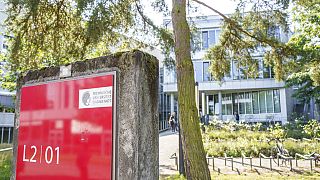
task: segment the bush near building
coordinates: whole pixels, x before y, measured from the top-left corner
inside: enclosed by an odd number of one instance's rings
[[[224,156],[225,152],[227,156],[240,157],[243,152],[246,156],[259,157],[259,153],[269,156],[277,154],[274,149],[276,143],[271,139],[278,139],[283,140],[283,145],[293,157],[296,153],[305,154],[309,154],[315,152],[320,153],[320,142],[316,139],[320,135],[315,131],[316,127],[320,126],[320,123],[315,121],[310,121],[306,124],[298,127],[294,125],[288,125],[282,126],[278,124],[268,127],[264,127],[260,124],[253,124],[253,125],[230,122],[213,121],[209,126],[206,126],[206,130],[203,134],[203,140],[206,152],[209,156],[220,157]],[[310,141],[302,140],[304,138],[314,138]],[[298,137],[297,141],[293,140]]]

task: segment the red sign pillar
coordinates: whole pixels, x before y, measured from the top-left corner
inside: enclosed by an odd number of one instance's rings
[[[59,179],[68,180],[75,179],[79,180],[96,179],[107,180],[112,179],[114,170],[113,171],[115,140],[115,91],[115,73],[110,73],[96,76],[79,77],[75,78],[24,86],[21,89],[20,122],[18,140],[16,175],[16,179],[30,179],[55,180]]]

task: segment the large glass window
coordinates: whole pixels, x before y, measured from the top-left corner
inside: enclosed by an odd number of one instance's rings
[[[277,90],[273,90],[273,97],[274,109],[274,113],[279,113],[281,112],[280,99],[280,93],[278,88]]]
[[[279,90],[263,90],[265,91],[261,91],[245,92],[235,93],[223,94],[222,97],[222,111],[223,115],[231,115],[235,113],[236,112],[239,114],[251,114],[274,113],[280,113],[281,109],[280,104],[280,94]],[[212,109],[211,111],[215,110],[217,115],[218,113],[218,109],[214,109],[214,108],[218,108],[219,104],[218,101],[218,95],[214,95],[215,101],[214,100],[215,107],[213,107],[213,102],[211,102],[212,104]],[[209,97],[209,105],[212,100],[211,101]]]
[[[252,92],[252,99],[253,113],[255,114],[259,114],[259,93],[257,92]]]
[[[245,102],[246,110],[246,114],[252,114],[252,106],[251,95],[252,95],[250,91],[249,93],[245,93]]]
[[[239,102],[239,114],[245,114],[245,93],[240,93],[238,94]]]
[[[260,109],[260,113],[266,113],[266,91],[260,91],[259,94],[259,101]]]
[[[272,99],[273,94],[273,90],[270,90],[266,91],[266,101],[267,109],[267,113],[273,113],[273,97]]]
[[[210,81],[211,80],[211,76],[209,70],[209,62],[204,62],[203,65],[203,81]]]
[[[222,114],[225,115],[232,115],[232,103],[231,94],[223,94],[222,101]]]

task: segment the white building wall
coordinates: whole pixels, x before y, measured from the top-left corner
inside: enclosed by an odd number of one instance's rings
[[[206,49],[202,49],[191,54],[193,60],[195,75],[195,82],[198,82],[199,91],[208,95],[218,94],[219,91],[223,94],[228,93],[241,92],[260,91],[274,89],[279,89],[280,95],[281,112],[279,113],[246,114],[240,114],[240,120],[250,122],[282,121],[284,124],[292,113],[292,106],[293,108],[291,93],[290,89],[285,89],[285,82],[278,82],[274,79],[263,75],[265,72],[263,69],[259,71],[259,78],[255,79],[242,79],[234,80],[239,74],[235,77],[232,76],[235,74],[233,63],[231,63],[231,68],[230,77],[226,77],[223,82],[213,81],[204,81],[204,75],[203,62],[208,62],[208,60],[203,59],[206,53]],[[220,28],[223,20],[218,16],[207,16],[209,17],[196,18],[198,19],[193,18],[193,22],[200,31],[202,35],[202,31],[215,30]],[[163,90],[167,94],[177,93],[176,77],[173,71],[165,68]],[[261,60],[266,49],[260,48],[252,55]],[[291,34],[285,34],[280,28],[280,37],[281,41],[286,42]],[[234,119],[233,115],[223,115],[222,120],[230,120]],[[172,28],[171,20],[165,20],[165,24],[168,29]],[[215,107],[215,112],[222,111]],[[205,103],[212,105],[212,101]],[[259,67],[263,67],[263,65],[259,63]],[[217,102],[214,102],[215,106]],[[260,77],[264,76],[264,78]]]

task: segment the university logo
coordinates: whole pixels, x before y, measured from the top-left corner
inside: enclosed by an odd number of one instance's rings
[[[103,87],[87,89],[80,89],[79,92],[79,109],[90,108],[110,107],[112,107],[112,95],[113,97],[112,90],[112,86],[107,86],[109,87]]]
[[[83,93],[82,98],[82,102],[85,106],[89,106],[91,101],[91,97],[89,92],[87,91]]]

